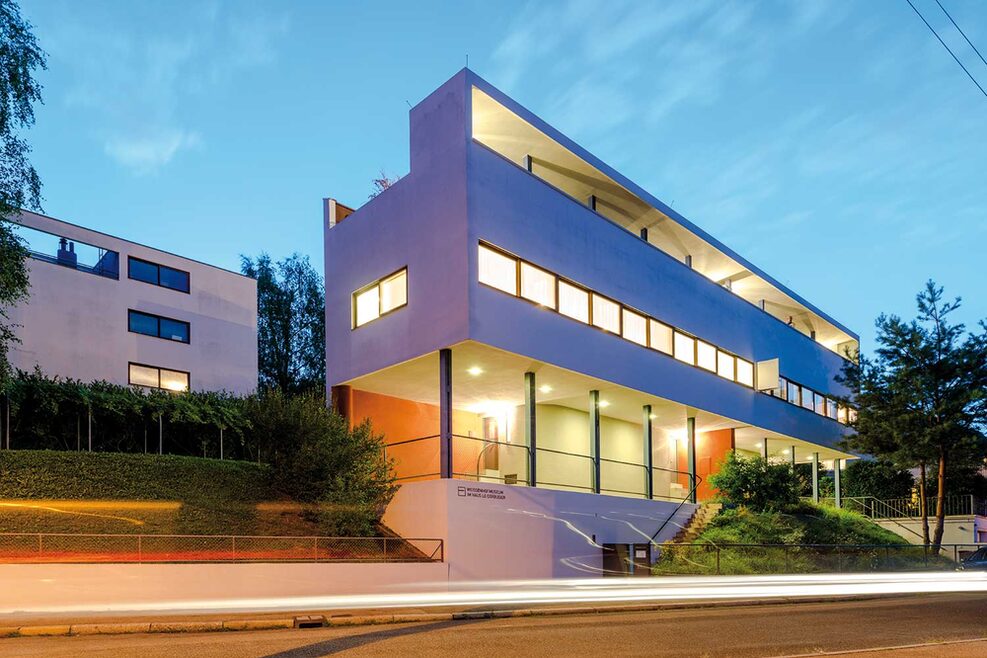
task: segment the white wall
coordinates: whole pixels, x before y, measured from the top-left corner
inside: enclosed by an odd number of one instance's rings
[[[47,374],[88,381],[101,380],[127,385],[129,361],[188,372],[192,390],[224,390],[245,394],[257,388],[257,332],[256,281],[241,275],[36,214],[23,212],[17,221],[23,225],[120,253],[120,276],[117,280],[30,258],[30,299],[11,309],[10,318],[22,343],[13,345],[10,355],[12,366],[29,371],[38,365]],[[126,259],[129,255],[190,272],[190,294],[128,279]],[[190,322],[190,344],[128,332],[128,308]]]
[[[600,576],[602,566],[602,543],[645,543],[676,510],[676,503],[448,479],[409,483],[402,486],[388,507],[383,520],[386,525],[404,537],[439,537],[445,540],[445,556],[449,564],[451,580],[476,580]],[[658,543],[671,538],[692,514],[697,506],[685,504],[657,538]]]
[[[328,596],[332,595],[413,592],[447,589],[448,569],[446,563],[257,563],[253,564],[0,564],[0,615],[24,616],[71,608],[88,611],[140,609],[153,610],[192,610],[201,601]],[[263,609],[264,601],[255,601],[245,609]],[[303,603],[295,601],[296,609]]]

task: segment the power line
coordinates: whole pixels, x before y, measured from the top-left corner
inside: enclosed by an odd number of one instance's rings
[[[987,61],[984,57],[959,26],[939,0],[936,0],[942,11],[947,16],[954,26],[980,58],[983,63],[987,66]]]
[[[943,40],[910,0],[905,0],[913,10],[957,63],[986,98],[987,92],[973,76],[960,60]]]

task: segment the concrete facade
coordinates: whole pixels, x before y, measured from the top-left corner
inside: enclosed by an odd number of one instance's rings
[[[254,391],[257,384],[257,305],[256,282],[249,277],[41,215],[24,212],[16,219],[21,226],[71,241],[78,254],[85,245],[118,253],[118,274],[93,272],[94,262],[81,267],[58,261],[57,253],[40,253],[26,261],[30,271],[30,297],[9,312],[21,343],[12,345],[9,357],[14,368],[30,371],[38,366],[46,375],[88,381],[101,380],[127,386],[130,362],[187,373],[191,390],[227,391],[241,395]],[[129,331],[128,313],[132,310],[189,323],[189,343]],[[132,257],[188,273],[189,289],[187,293],[128,277],[128,259]]]

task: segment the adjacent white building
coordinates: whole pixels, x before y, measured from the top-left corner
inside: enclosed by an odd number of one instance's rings
[[[181,391],[186,390],[226,391],[239,394],[251,393],[257,386],[257,297],[255,280],[233,272],[39,214],[24,211],[14,220],[29,249],[30,297],[8,312],[21,343],[12,345],[9,356],[13,368],[30,371],[38,367],[47,375],[86,381],[103,380],[117,384]]]

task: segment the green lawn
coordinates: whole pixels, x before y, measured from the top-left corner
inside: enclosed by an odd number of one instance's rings
[[[727,509],[716,516],[692,545],[664,547],[654,571],[664,574],[743,574],[894,570],[923,568],[927,567],[924,547],[907,547],[905,539],[871,522],[861,515],[829,507],[802,504],[788,512],[752,512],[745,508]],[[933,556],[927,566],[948,566],[946,562]],[[777,546],[738,546],[738,544],[768,544]],[[845,545],[841,548],[826,547],[833,544]]]
[[[187,457],[132,454],[41,451],[0,451],[0,532],[285,535],[321,534],[300,506],[279,498],[270,489],[266,466],[251,463]]]

